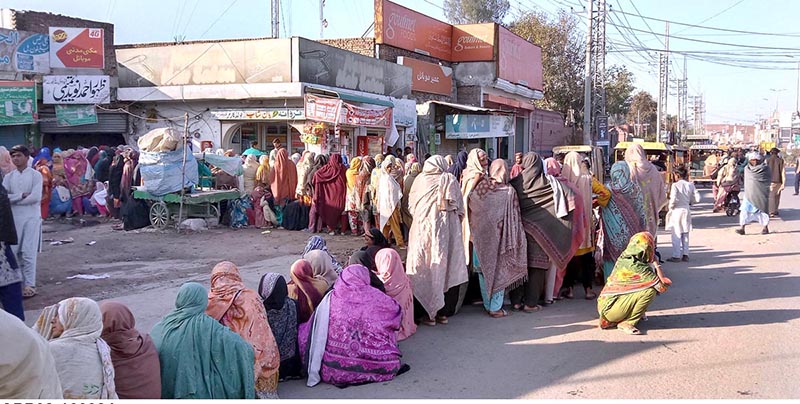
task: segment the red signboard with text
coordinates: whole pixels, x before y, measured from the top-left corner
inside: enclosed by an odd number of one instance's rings
[[[104,60],[104,30],[99,28],[81,28],[59,27],[49,27],[50,45],[50,64],[51,68],[85,68],[102,69],[105,67]]]
[[[355,126],[378,127],[387,129],[391,127],[392,121],[392,108],[365,108],[346,103],[342,103],[345,109],[345,124]]]
[[[452,56],[450,60],[453,62],[462,62],[493,61],[495,57],[496,27],[495,23],[459,25],[453,26],[452,41]]]
[[[453,72],[451,68],[406,57],[399,56],[397,63],[412,68],[412,90],[423,92],[451,96],[453,80],[452,74]]]
[[[515,84],[519,84],[535,90],[543,90],[542,65],[542,60],[541,47],[531,43],[515,34],[507,29],[501,26],[499,34],[498,59],[498,77]]]
[[[306,94],[305,97],[305,115],[307,120],[337,124],[340,114],[342,105],[342,101],[337,98],[327,98]]]
[[[386,0],[375,0],[375,36],[377,44],[385,44],[449,61],[451,57],[451,44],[453,27],[449,24],[440,21]]]

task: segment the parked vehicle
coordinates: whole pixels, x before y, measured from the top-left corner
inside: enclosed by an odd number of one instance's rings
[[[585,158],[589,158],[591,163],[591,170],[596,179],[603,184],[606,172],[606,162],[602,148],[590,145],[568,145],[566,146],[557,146],[553,148],[553,152],[554,158],[560,162],[563,162],[565,155],[570,152],[574,151],[580,154]]]
[[[706,161],[711,155],[721,153],[722,149],[715,145],[692,145],[689,150],[690,178],[696,185],[705,185],[710,188],[714,182],[712,176],[718,167],[706,168],[705,163]]]

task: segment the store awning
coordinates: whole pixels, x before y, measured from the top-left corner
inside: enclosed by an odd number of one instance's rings
[[[393,108],[394,104],[390,101],[364,96],[343,92],[326,89],[324,89],[308,86],[306,88],[306,92],[319,94],[322,95],[328,95],[336,97],[344,101],[355,102]]]
[[[427,101],[425,104],[426,106],[432,104],[441,105],[460,110],[471,112],[477,112],[496,113],[509,114],[509,111],[505,111],[494,109],[473,106],[469,105],[459,104],[442,101]]]

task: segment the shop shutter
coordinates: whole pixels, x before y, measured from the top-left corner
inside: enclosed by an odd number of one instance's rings
[[[39,113],[40,121],[39,123],[41,132],[47,134],[60,134],[79,133],[88,134],[95,133],[118,134],[123,134],[127,133],[128,123],[128,115],[121,113],[98,113],[98,123],[94,124],[75,126],[62,127],[58,126],[55,118],[55,114],[45,113]]]

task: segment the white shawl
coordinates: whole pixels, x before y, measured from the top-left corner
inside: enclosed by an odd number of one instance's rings
[[[6,399],[61,400],[63,395],[53,356],[46,341],[16,317],[0,309],[0,339],[3,343],[2,354],[0,360],[0,398]]]
[[[381,169],[378,191],[378,208],[380,216],[379,224],[381,231],[394,213],[402,198],[403,187],[397,182],[391,174],[391,171],[394,170],[394,159],[389,156],[384,162]]]

